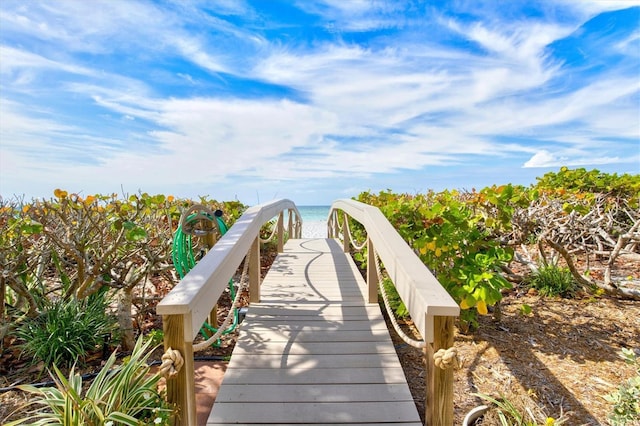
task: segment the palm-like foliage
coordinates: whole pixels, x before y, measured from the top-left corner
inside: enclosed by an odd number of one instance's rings
[[[128,360],[121,365],[114,367],[116,360],[115,351],[83,395],[83,378],[72,369],[67,379],[55,365],[53,378],[56,383],[56,387],[37,388],[30,385],[19,386],[22,390],[35,394],[39,397],[30,404],[41,406],[25,418],[9,423],[8,426],[14,426],[28,424],[39,426],[49,425],[82,426],[168,424],[173,412],[156,388],[160,377],[159,373],[151,374],[147,361],[151,351],[149,347],[151,342],[143,343],[142,339],[138,339],[132,354]]]

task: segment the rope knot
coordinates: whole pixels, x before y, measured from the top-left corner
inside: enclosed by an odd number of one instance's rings
[[[179,351],[173,349],[169,347],[166,351],[161,357],[162,363],[159,369],[160,373],[168,379],[171,379],[175,377],[182,367],[184,363],[184,361]]]
[[[453,367],[457,367],[458,363],[457,350],[453,347],[446,349],[440,349],[434,353],[434,362],[437,367],[443,369],[447,369]]]

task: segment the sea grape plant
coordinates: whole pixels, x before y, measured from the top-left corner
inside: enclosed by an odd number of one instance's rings
[[[183,210],[194,204],[192,200],[177,199],[170,196],[143,193],[120,197],[116,194],[83,196],[56,189],[52,199],[37,199],[27,203],[19,200],[9,201],[0,198],[0,263],[4,271],[0,279],[3,300],[13,299],[16,310],[30,317],[36,317],[47,305],[46,301],[56,299],[84,299],[106,287],[115,295],[123,348],[130,350],[134,343],[133,307],[137,300],[145,303],[145,287],[149,285],[153,277],[164,274],[172,281],[169,271],[172,267],[171,256],[171,240]],[[201,196],[199,203],[223,211],[230,226],[245,208],[237,201],[219,202]],[[2,330],[9,329],[9,323]]]
[[[512,250],[508,247],[503,247],[499,240],[495,238],[495,228],[501,223],[508,223],[507,219],[493,220],[490,227],[486,225],[485,210],[474,209],[455,191],[430,192],[426,194],[410,195],[406,194],[396,195],[387,190],[376,195],[368,193],[361,193],[357,200],[378,207],[405,240],[430,269],[453,298],[460,304],[463,327],[473,327],[477,323],[476,314],[488,314],[489,306],[495,305],[501,298],[501,290],[512,286],[500,273],[500,269],[512,259]]]

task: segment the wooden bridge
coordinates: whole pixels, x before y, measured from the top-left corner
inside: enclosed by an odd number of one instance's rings
[[[421,421],[378,303],[378,278],[374,253],[378,254],[424,339],[427,370],[426,425],[453,425],[453,373],[434,366],[434,352],[453,345],[453,319],[460,309],[377,209],[351,200],[334,201],[328,220],[328,239],[301,239],[301,219],[295,205],[290,200],[280,200],[250,208],[156,308],[163,317],[166,349],[179,350],[185,364],[167,384],[168,398],[180,408],[180,425],[196,425],[193,362],[193,342],[201,325],[210,314],[228,281],[248,254],[250,306],[216,400],[206,425],[245,424],[299,424],[420,425]],[[275,217],[279,254],[264,279],[260,282],[260,228]],[[368,267],[365,280],[349,255],[351,245],[348,217],[362,224],[367,234]],[[284,226],[284,211],[288,213],[288,226]],[[291,238],[285,243],[285,229]]]

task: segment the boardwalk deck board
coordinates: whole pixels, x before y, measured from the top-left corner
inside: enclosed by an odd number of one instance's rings
[[[250,306],[222,384],[207,423],[208,426],[231,424],[303,424],[326,425],[345,424],[371,425],[390,424],[418,426],[421,422],[379,307],[375,304],[365,304],[366,285],[355,265],[334,240],[322,239],[289,240],[282,254],[277,257],[261,286],[261,302]]]

